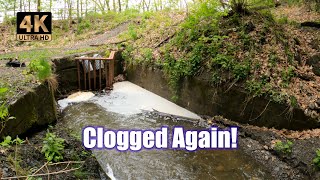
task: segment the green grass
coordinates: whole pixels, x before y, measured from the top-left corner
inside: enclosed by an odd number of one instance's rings
[[[28,61],[34,59],[49,58],[62,51],[59,49],[34,49],[32,50],[22,51],[13,53],[1,54],[0,57],[1,60],[6,59],[12,59],[16,58],[20,61]]]

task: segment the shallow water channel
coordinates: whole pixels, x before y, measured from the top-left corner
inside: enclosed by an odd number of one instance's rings
[[[94,154],[104,170],[112,179],[270,179],[268,172],[261,166],[245,155],[239,150],[201,150],[190,152],[183,150],[161,150],[154,149],[150,150],[142,150],[138,152],[127,151],[122,153],[116,150],[94,150]],[[93,97],[89,101],[66,105],[65,100],[60,100],[58,103],[64,107],[62,120],[68,128],[76,134],[81,135],[82,128],[86,126],[103,126],[109,129],[157,129],[165,125],[171,127],[178,125],[183,126],[187,129],[202,129],[192,123],[180,121],[166,120],[163,118],[147,116],[141,112],[141,109],[150,110],[155,109],[162,112],[193,118],[199,118],[197,115],[170,102],[129,82],[123,82],[114,84],[114,89],[111,93]]]

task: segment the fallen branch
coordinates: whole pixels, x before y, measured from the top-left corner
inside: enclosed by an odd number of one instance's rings
[[[173,33],[173,34],[169,36],[156,45],[154,48],[157,48],[161,46],[165,43],[175,35],[175,33]]]
[[[262,112],[255,118],[248,121],[253,121],[259,118],[260,116],[261,118],[261,116],[266,110],[268,106],[271,101],[270,99],[269,101]]]
[[[70,164],[71,163],[76,164],[80,164],[86,162],[84,161],[66,161],[64,162],[51,163],[47,164],[50,166],[62,164]]]
[[[40,171],[42,168],[43,170],[43,166],[44,167],[49,163],[47,162],[36,171],[31,175],[34,175]]]
[[[32,177],[43,176],[54,175],[58,174],[65,173],[77,170],[81,168],[82,167],[77,167],[79,168],[73,168],[68,170],[60,171],[53,172],[49,173],[37,174],[33,175],[23,176],[10,177],[2,178],[3,180],[10,179],[14,179],[25,178]]]
[[[5,180],[10,179],[28,178],[29,177],[47,176],[48,176],[48,179],[50,175],[55,175],[63,173],[65,173],[73,171],[80,169],[83,165],[84,161],[69,161],[65,162],[53,163],[50,164],[47,162],[42,166],[34,173],[31,175],[22,176],[8,177],[2,177],[1,179]],[[60,164],[67,164],[67,166],[63,169],[59,171],[51,172],[49,170],[47,166],[59,165]],[[81,164],[81,163],[83,164],[79,167],[75,168],[67,169],[68,168],[70,164]],[[37,173],[45,167],[47,171],[47,173],[35,174]]]
[[[106,43],[94,44],[90,44],[89,46],[99,47],[100,46],[109,45],[116,44],[120,44],[124,42],[126,42],[130,39],[125,39],[125,40],[110,42]]]
[[[320,28],[320,23],[318,22],[310,22],[306,21],[308,22],[303,22],[302,21],[301,26],[308,27]]]

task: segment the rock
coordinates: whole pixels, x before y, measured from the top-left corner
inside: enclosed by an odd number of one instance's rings
[[[316,102],[319,107],[320,105],[320,100],[319,98]]]
[[[316,28],[320,28],[320,23],[316,22],[303,22],[302,21],[301,26],[312,27]]]
[[[16,60],[11,60],[5,64],[7,65],[5,66],[12,67],[26,67],[26,65],[23,61],[22,64],[20,61]]]
[[[314,119],[320,116],[319,115],[316,111],[311,111],[310,117],[314,118]]]
[[[314,103],[310,103],[312,104],[309,104],[308,108],[309,106],[309,109],[314,110],[316,109],[316,107]]]
[[[320,76],[320,53],[319,53],[317,54],[316,54],[309,58],[306,62],[306,64],[313,67],[313,69],[312,70],[315,75]]]

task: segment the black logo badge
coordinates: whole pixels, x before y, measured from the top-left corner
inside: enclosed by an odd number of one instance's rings
[[[16,39],[19,41],[51,41],[52,39],[52,17],[51,12],[18,12],[17,15],[17,32]]]

